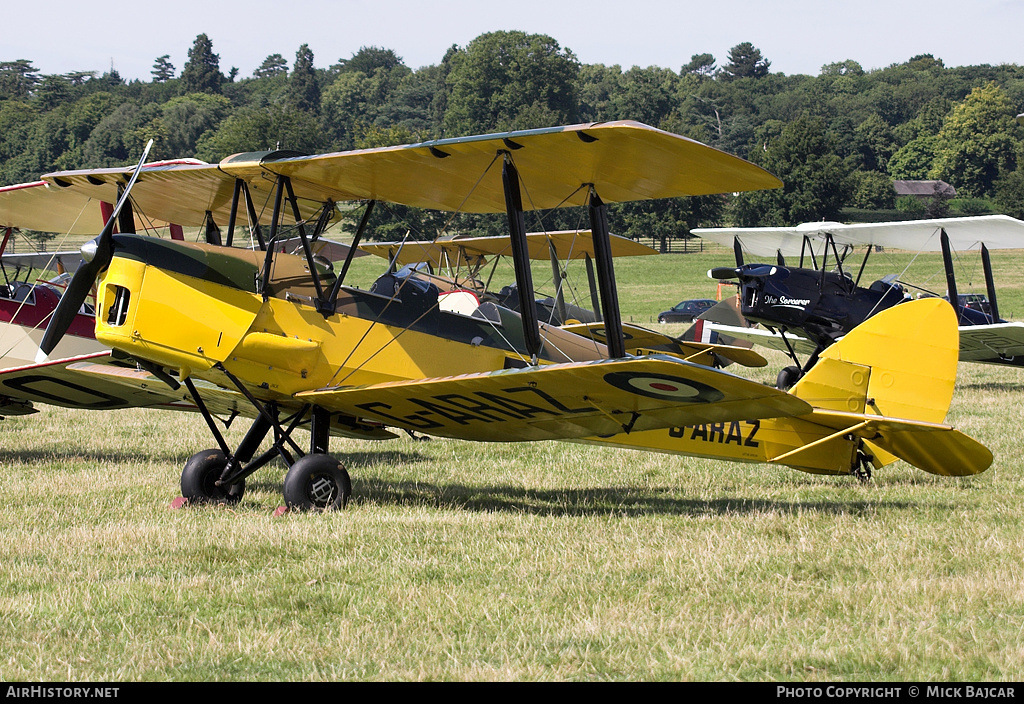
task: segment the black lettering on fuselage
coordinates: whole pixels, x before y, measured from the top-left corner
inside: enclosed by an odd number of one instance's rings
[[[735,444],[747,447],[759,447],[759,442],[754,439],[760,427],[760,420],[750,420],[746,421],[729,421],[727,430],[725,422],[720,422],[681,427],[677,426],[668,429],[669,436],[675,438],[686,439],[686,432],[688,428],[690,432],[688,439],[692,441],[713,442],[721,444]],[[744,437],[742,423],[749,425],[749,431]]]
[[[759,447],[759,442],[754,440],[754,438],[760,427],[760,421],[755,419],[751,421],[746,421],[752,425],[750,432],[744,440],[744,446],[751,447]]]

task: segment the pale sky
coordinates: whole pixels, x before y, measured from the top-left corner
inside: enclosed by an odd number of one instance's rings
[[[903,62],[915,55],[930,53],[949,66],[1011,63],[1024,65],[1024,0],[864,0],[842,4],[821,0],[674,0],[590,0],[586,2],[554,0],[306,0],[136,0],[124,3],[87,3],[80,0],[52,0],[48,2],[4,2],[0,60],[28,59],[43,74],[88,70],[104,73],[113,65],[123,78],[149,81],[155,57],[167,54],[180,75],[195,37],[202,32],[210,37],[224,73],[234,66],[242,77],[249,77],[267,55],[279,53],[292,65],[299,45],[309,43],[319,69],[348,58],[365,45],[393,49],[411,69],[440,62],[448,46],[464,46],[481,33],[503,30],[548,34],[587,64],[657,66],[678,71],[696,53],[711,53],[722,67],[732,46],[749,41],[771,62],[771,72],[817,75],[824,64],[853,59],[869,70]]]

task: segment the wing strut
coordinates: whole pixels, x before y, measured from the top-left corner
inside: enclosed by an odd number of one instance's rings
[[[567,318],[565,304],[563,287],[564,283],[562,275],[562,269],[553,240],[548,239],[549,253],[549,258],[551,263],[553,279],[555,290],[555,308],[560,321],[564,324]]]
[[[207,244],[219,246],[223,245],[220,229],[214,220],[212,212],[207,209],[205,216],[205,237]]]
[[[233,238],[237,215],[240,197],[244,181],[237,177],[235,180],[229,217],[227,228],[227,235],[226,246],[231,247],[233,242]]]
[[[949,239],[945,229],[941,229],[940,240],[942,255],[946,278],[948,299],[956,313],[958,324],[960,320],[961,314],[953,264]]]
[[[532,360],[532,364],[536,364],[542,345],[536,308],[533,298],[533,287],[525,223],[518,171],[513,163],[509,154],[505,152],[503,162],[502,175],[512,248],[513,262],[515,271],[518,297],[526,349]]]
[[[626,356],[621,317],[618,302],[607,216],[607,207],[600,198],[595,189],[591,186],[588,206],[589,210],[598,277],[598,283],[604,315],[606,344],[611,358],[622,358]]]
[[[350,248],[346,255],[345,260],[326,301],[318,303],[318,310],[326,317],[333,314],[336,310],[337,299],[364,232],[374,208],[376,200],[369,200],[353,238]]]
[[[261,250],[267,249],[265,241],[262,234],[262,231],[252,198],[247,184],[243,180],[242,185],[242,192],[244,196],[248,214],[249,220],[251,224],[251,233],[255,234]]]
[[[585,261],[589,288],[592,305],[597,321],[603,321],[603,319],[592,259],[588,252],[585,256]]]
[[[119,232],[132,234],[136,233],[135,221],[131,201],[126,199],[122,208],[118,212],[117,217],[117,221]],[[126,187],[118,183],[118,198],[121,199],[126,191]]]
[[[1000,321],[998,310],[994,280],[989,251],[983,242],[981,249],[982,260],[986,284],[987,292],[990,304],[990,313],[993,324]]]

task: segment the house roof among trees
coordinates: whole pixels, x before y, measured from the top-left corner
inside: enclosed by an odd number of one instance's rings
[[[894,188],[898,196],[903,196],[907,195],[921,197],[931,197],[939,195],[951,198],[957,195],[956,189],[952,185],[940,180],[896,180],[894,183]]]

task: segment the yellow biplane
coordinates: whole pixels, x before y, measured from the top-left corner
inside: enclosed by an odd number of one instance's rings
[[[496,134],[316,156],[243,154],[214,165],[183,164],[151,169],[132,188],[130,169],[66,172],[43,177],[65,189],[109,202],[120,188],[130,194],[131,212],[188,226],[215,220],[228,223],[228,241],[240,219],[265,248],[250,250],[114,233],[110,222],[83,250],[84,259],[48,327],[40,348],[49,355],[92,284],[97,285],[96,339],[113,350],[110,361],[51,365],[103,385],[149,395],[154,401],[191,403],[206,420],[218,447],[196,453],[181,472],[184,502],[238,501],[247,477],[278,456],[289,466],[283,485],[286,506],[306,509],[343,507],[352,490],[347,469],[327,453],[330,434],[385,440],[396,429],[475,441],[501,442],[567,440],[751,462],[772,462],[815,473],[864,475],[899,458],[936,475],[971,475],[985,470],[993,459],[988,449],[943,422],[953,393],[958,332],[948,304],[919,300],[879,315],[822,354],[818,363],[789,393],[674,354],[628,347],[618,304],[606,203],[773,188],[781,183],[759,167],[691,140],[629,121]],[[519,303],[517,310],[484,300],[473,310],[441,308],[437,282],[389,268],[368,291],[345,284],[351,257],[336,268],[314,258],[310,246],[342,203],[366,203],[354,241],[361,242],[374,203],[381,201],[445,211],[506,214]],[[589,217],[602,335],[543,322],[535,307],[525,211],[582,205]],[[217,426],[218,412],[254,419],[239,447],[229,448]],[[302,243],[302,256],[279,253],[274,246],[288,220]],[[309,430],[309,445],[299,445],[294,432]],[[255,457],[268,434],[273,446]]]

